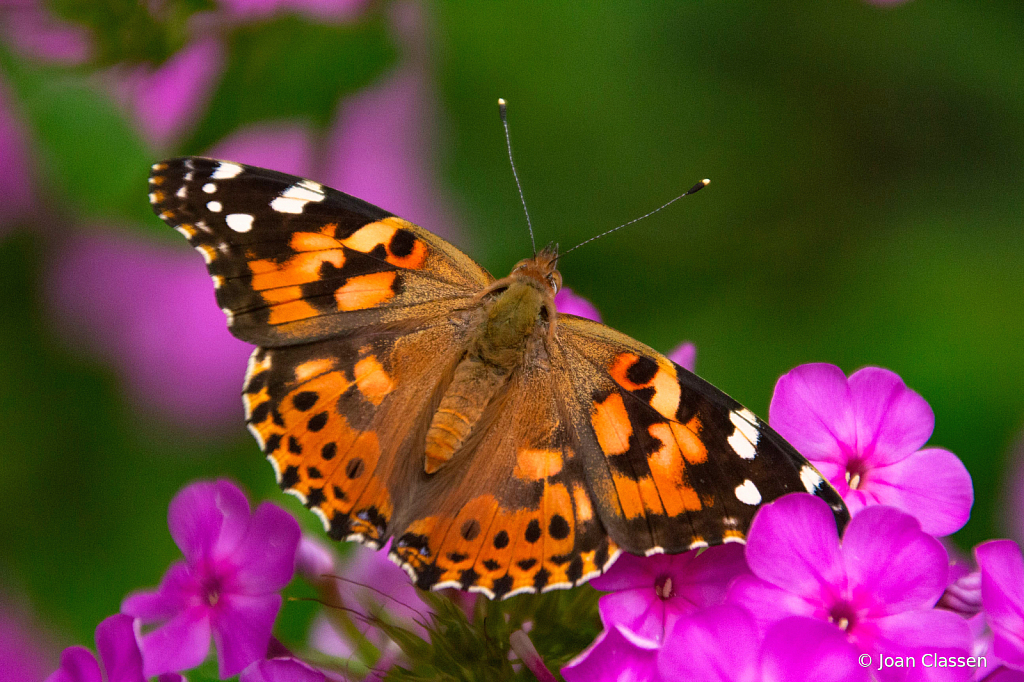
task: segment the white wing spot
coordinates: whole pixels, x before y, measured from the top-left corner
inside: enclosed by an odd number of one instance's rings
[[[227,325],[230,326],[234,323],[234,317],[233,313],[230,309],[226,308],[222,308],[222,311],[225,315],[227,319]]]
[[[249,231],[252,229],[254,217],[250,214],[236,213],[234,214],[228,214],[225,218],[226,222],[230,229],[240,233],[244,233]]]
[[[148,195],[151,203],[155,204],[158,203],[157,196],[155,193],[151,193]]]
[[[210,178],[215,180],[222,179],[230,179],[235,177],[242,173],[244,169],[240,165],[228,162],[220,162],[214,171]]]
[[[270,203],[270,208],[278,212],[285,213],[300,214],[307,203],[324,201],[323,186],[308,180],[304,180],[289,187]]]
[[[800,478],[806,490],[810,493],[814,493],[823,481],[822,477],[810,466],[805,464],[800,471]]]
[[[204,192],[210,194],[216,192],[217,188],[216,183],[206,183],[202,188]]]
[[[753,506],[758,504],[762,501],[762,496],[754,483],[747,478],[743,483],[735,488],[735,492],[737,499],[745,504]]]
[[[757,426],[758,420],[748,409],[744,408],[730,412],[730,420],[734,426],[734,433],[727,439],[730,446],[742,459],[754,459],[756,455],[756,448],[760,434]]]
[[[185,199],[187,195],[187,185],[183,185],[176,191],[176,196],[181,199]]]
[[[216,213],[221,211],[223,207],[221,203],[217,201],[211,201],[206,203],[206,208],[210,211]]]

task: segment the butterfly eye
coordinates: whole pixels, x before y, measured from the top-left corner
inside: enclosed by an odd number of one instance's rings
[[[561,278],[560,274],[556,272],[552,272],[546,276],[547,281],[552,287],[556,293],[560,290],[561,284]]]

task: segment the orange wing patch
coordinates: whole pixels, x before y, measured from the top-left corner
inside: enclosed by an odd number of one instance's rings
[[[347,247],[363,253],[370,253],[382,245],[385,249],[387,262],[404,269],[419,269],[423,267],[428,254],[427,244],[415,237],[412,228],[412,224],[397,217],[388,217],[379,221],[370,223],[360,228],[340,242]]]
[[[674,419],[681,397],[681,392],[675,368],[668,362],[640,356],[630,352],[625,352],[615,356],[609,368],[609,374],[618,385],[630,391],[648,389],[651,394],[647,403],[666,419]]]
[[[605,455],[610,456],[621,454],[629,450],[629,439],[632,434],[632,426],[621,395],[614,391],[603,402],[595,403],[591,421],[595,433],[602,451]]]
[[[346,538],[380,544],[393,508],[387,488],[374,474],[381,453],[376,434],[354,428],[347,417],[336,410],[339,398],[353,386],[368,399],[382,397],[389,390],[390,379],[372,356],[360,359],[354,378],[350,378],[329,358],[310,360],[296,366],[291,389],[273,406],[266,385],[260,386],[259,376],[272,368],[271,352],[257,350],[251,363],[245,396],[247,418],[253,431],[274,467],[280,485],[320,516],[329,532],[337,528],[346,529]]]
[[[386,271],[350,277],[335,293],[335,300],[340,311],[346,311],[361,310],[376,307],[395,296],[396,292],[394,286],[396,275],[396,271]]]

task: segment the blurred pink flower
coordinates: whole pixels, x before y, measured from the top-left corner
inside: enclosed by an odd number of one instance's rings
[[[68,64],[82,64],[91,56],[91,37],[85,29],[62,21],[50,13],[42,0],[4,0],[0,5],[0,37],[23,57],[44,61]]]
[[[354,546],[346,562],[337,568],[336,588],[338,600],[351,616],[355,625],[364,636],[381,651],[382,657],[374,665],[375,672],[368,679],[379,679],[372,676],[378,673],[382,676],[400,657],[400,650],[374,623],[375,618],[382,618],[412,631],[422,637],[428,636],[420,624],[425,622],[430,609],[421,599],[405,571],[387,559],[390,542],[377,551],[363,546]],[[356,654],[356,645],[334,627],[325,616],[321,616],[314,624],[311,634],[311,643],[314,648],[337,658],[348,658]]]
[[[4,197],[0,204],[0,238],[8,225],[21,219],[27,215],[33,204],[32,170],[31,155],[27,141],[25,127],[19,119],[14,106],[14,101],[4,83],[0,80],[0,197]]]
[[[43,636],[34,626],[26,611],[8,600],[4,595],[0,594],[0,663],[0,682],[41,682],[53,668],[56,659],[52,648]]]
[[[557,293],[555,297],[555,302],[558,312],[579,316],[593,321],[600,322],[601,318],[600,314],[596,307],[587,299],[574,293],[569,287],[563,286]]]
[[[227,423],[241,424],[240,384],[252,347],[229,335],[221,311],[215,306],[211,281],[191,250],[165,247],[125,234],[103,232],[74,236],[57,249],[49,266],[47,296],[69,345],[90,350],[116,367],[133,402],[171,421],[197,431],[209,431]]]
[[[695,372],[696,347],[694,343],[690,342],[684,342],[667,354],[669,359],[691,372]]]
[[[450,240],[458,236],[453,214],[445,193],[436,182],[435,134],[439,106],[427,66],[420,6],[412,3],[400,3],[391,7],[392,23],[410,57],[378,84],[353,95],[343,102],[327,145],[329,151],[322,174],[317,179],[329,186],[365,200]]]
[[[269,18],[276,14],[299,12],[320,20],[344,20],[352,18],[360,12],[369,0],[220,0],[219,5],[224,12],[234,19],[243,20],[260,20]]]
[[[147,141],[156,148],[167,148],[185,131],[199,120],[202,111],[213,92],[224,66],[225,50],[221,42],[212,36],[197,40],[180,50],[164,63],[155,68],[148,65],[114,67],[108,75],[116,98],[126,108]]]

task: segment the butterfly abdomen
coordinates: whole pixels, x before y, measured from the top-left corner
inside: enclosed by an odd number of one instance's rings
[[[424,468],[427,474],[434,473],[468,442],[475,430],[485,425],[487,409],[498,397],[512,372],[523,362],[530,339],[542,337],[545,332],[541,327],[545,295],[535,284],[513,280],[500,294],[485,303],[484,313],[463,357],[457,366],[452,381],[446,389],[426,435]]]

